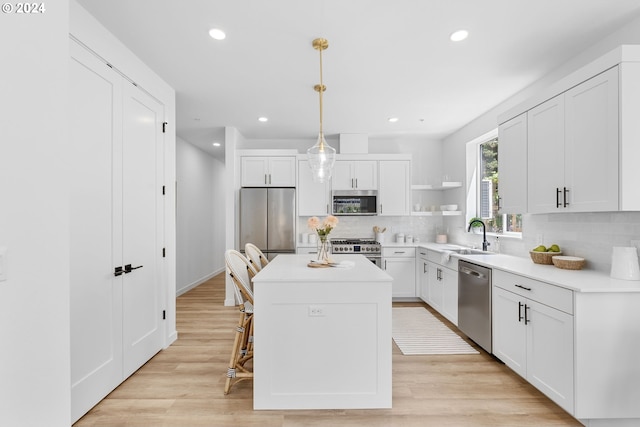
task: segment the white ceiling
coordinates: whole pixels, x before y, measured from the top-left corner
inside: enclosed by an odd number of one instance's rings
[[[441,138],[453,132],[538,79],[640,14],[640,1],[631,0],[301,0],[77,0],[84,7],[176,90],[178,136],[213,153],[212,140],[221,140],[224,126],[232,126],[249,139],[305,139],[304,146],[317,137],[319,122],[319,99],[312,87],[319,82],[319,54],[310,44],[318,36],[328,39],[330,47],[323,52],[324,108],[324,131],[327,137],[342,133],[366,133],[371,138],[405,135]],[[452,43],[448,35],[459,28],[471,32],[467,41]],[[228,35],[225,41],[214,41],[207,33],[213,27],[223,28]],[[256,121],[259,115],[269,117],[267,124]],[[396,124],[387,122],[393,116],[400,118]]]

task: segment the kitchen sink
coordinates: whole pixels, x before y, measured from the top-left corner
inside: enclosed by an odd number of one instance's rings
[[[490,255],[495,254],[492,252],[485,251],[478,249],[454,245],[443,248],[444,250],[467,256],[472,255]]]

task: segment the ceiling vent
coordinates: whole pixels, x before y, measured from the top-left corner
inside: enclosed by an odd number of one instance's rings
[[[339,138],[340,144],[340,154],[368,154],[368,135],[364,134],[340,134]]]

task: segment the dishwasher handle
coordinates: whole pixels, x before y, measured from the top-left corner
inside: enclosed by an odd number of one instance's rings
[[[483,279],[487,276],[486,275],[480,272],[471,269],[466,267],[459,267],[459,271],[463,273],[468,275],[473,276],[479,279]]]

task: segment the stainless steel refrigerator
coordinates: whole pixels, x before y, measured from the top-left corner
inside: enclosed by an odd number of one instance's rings
[[[296,236],[295,229],[295,188],[241,188],[240,193],[240,225],[239,229],[240,237],[240,250],[244,252],[245,243],[253,243],[271,260],[279,253],[295,253]]]

